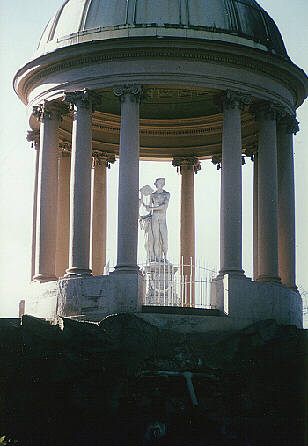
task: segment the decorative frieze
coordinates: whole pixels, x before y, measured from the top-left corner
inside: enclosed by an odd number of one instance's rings
[[[122,59],[139,58],[175,58],[186,59],[194,61],[199,61],[244,69],[251,72],[260,74],[279,81],[296,95],[296,92],[292,86],[291,81],[291,77],[287,71],[270,64],[263,63],[246,56],[232,55],[225,53],[216,53],[213,51],[189,48],[135,48],[130,50],[106,51],[104,53],[80,56],[68,59],[37,70],[28,78],[23,87],[22,94],[26,96],[28,92],[33,86],[52,74],[86,66],[103,63],[110,61],[121,61]]]
[[[75,105],[82,108],[89,109],[91,108],[93,112],[95,107],[95,106],[101,104],[101,97],[97,94],[94,92],[87,89],[82,89],[84,90],[69,92],[65,92],[64,95],[64,102],[66,102],[70,104],[71,110],[73,110]]]
[[[124,102],[129,97],[130,101],[140,103],[143,96],[143,90],[141,86],[139,85],[122,85],[124,86],[120,86],[114,87],[113,92],[115,96],[119,98],[120,102]]]
[[[172,162],[172,165],[176,167],[178,172],[182,172],[183,167],[184,168],[189,168],[194,171],[195,175],[196,174],[201,170],[201,164],[198,158],[193,156],[189,156],[191,157],[175,157]]]

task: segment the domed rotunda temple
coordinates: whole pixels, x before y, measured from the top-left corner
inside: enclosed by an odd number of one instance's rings
[[[289,58],[280,33],[273,20],[255,0],[66,0],[46,26],[34,57],[15,75],[14,86],[17,94],[27,107],[30,127],[28,137],[36,151],[36,169],[33,214],[32,286],[26,297],[26,314],[51,319],[60,316],[81,316],[89,320],[120,312],[133,312],[145,318],[152,317],[156,310],[144,305],[144,277],[137,264],[139,200],[139,160],[166,161],[178,167],[181,175],[181,258],[193,265],[195,252],[194,211],[194,177],[202,160],[211,159],[221,170],[220,270],[211,287],[211,310],[204,310],[203,324],[207,327],[243,327],[255,321],[271,318],[282,324],[302,325],[301,297],[297,291],[295,273],[295,229],[293,135],[299,130],[295,112],[308,95],[308,77]],[[254,160],[253,245],[254,270],[252,279],[246,277],[242,267],[242,162],[245,155]],[[117,261],[114,272],[103,275],[106,259],[106,169],[119,158]],[[193,292],[181,310],[193,317],[194,309],[199,317],[203,311],[195,309]],[[170,303],[165,309],[165,316],[175,319]]]

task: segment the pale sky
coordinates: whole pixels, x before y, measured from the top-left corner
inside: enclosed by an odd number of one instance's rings
[[[0,0],[0,39],[1,87],[0,116],[1,120],[0,147],[0,317],[16,317],[18,312],[18,302],[25,297],[25,291],[30,279],[32,220],[32,201],[34,153],[25,138],[28,127],[25,107],[17,97],[12,88],[12,80],[15,73],[33,54],[43,30],[49,19],[62,4],[62,0],[14,0],[10,1]],[[196,262],[212,268],[219,268],[219,224],[220,174],[210,162],[202,162],[202,170],[195,178],[196,234]],[[301,130],[294,139],[296,187],[297,245],[297,283],[300,288],[308,290],[307,258],[308,248],[308,208],[307,204],[308,182],[307,178],[308,166],[308,101],[297,111]],[[308,73],[308,0],[260,0],[260,5],[267,10],[280,29],[289,55],[293,62]],[[166,177],[166,189],[172,194],[168,212],[169,242],[169,258],[173,263],[178,263],[179,241],[179,193],[180,179],[175,170],[169,163],[158,163],[142,162],[140,168],[140,185],[152,184],[156,177]],[[248,277],[252,275],[252,163],[248,160],[243,169],[243,265]],[[117,164],[108,171],[108,256],[112,262],[116,255],[116,193],[118,168]],[[143,247],[141,242],[139,251],[142,258]]]

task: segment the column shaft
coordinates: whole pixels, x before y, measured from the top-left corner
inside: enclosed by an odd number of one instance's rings
[[[40,129],[40,150],[39,163],[38,186],[37,209],[36,232],[36,251],[35,272],[34,279],[41,281],[56,280],[55,271],[56,238],[57,228],[57,198],[58,176],[57,154],[58,150],[58,138],[59,116],[57,112],[47,105],[36,108],[34,114],[39,117],[41,122]]]
[[[180,242],[180,254],[183,261],[183,272],[189,282],[186,306],[194,306],[194,300],[195,252],[195,235],[194,190],[194,166],[181,166],[181,219]],[[193,284],[190,286],[190,281]],[[190,288],[192,291],[190,294]]]
[[[278,154],[278,235],[279,247],[278,251],[279,257],[279,276],[281,277],[282,283],[291,288],[296,289],[296,261],[295,254],[296,250],[295,237],[295,202],[294,179],[293,137],[293,133],[298,130],[296,119],[290,116],[279,123],[277,136]]]
[[[40,133],[38,129],[33,131],[29,131],[27,137],[27,141],[32,142],[32,146],[35,150],[34,171],[33,194],[33,201],[32,224],[32,249],[31,270],[31,280],[33,279],[35,272],[36,243],[36,231],[37,209],[38,183],[39,167],[39,135]]]
[[[66,272],[68,276],[75,275],[92,274],[89,266],[90,244],[91,199],[91,177],[92,155],[92,102],[88,91],[78,91],[71,93],[66,93],[65,100],[74,105],[74,114],[72,136],[72,151],[70,189],[70,237],[69,260],[69,267]]]
[[[276,117],[275,112],[268,109],[268,111],[260,111],[258,116],[259,124],[258,174],[258,248],[259,258],[258,271],[259,275],[258,280],[269,281],[279,281],[278,268],[278,193],[277,166],[277,152],[276,129]]]
[[[68,267],[69,261],[69,243],[70,221],[70,170],[71,158],[69,154],[61,153],[58,162],[59,175],[58,173],[58,205],[57,228],[57,237],[56,260],[56,276],[59,277],[64,276],[65,272]]]
[[[258,156],[257,152],[254,156],[254,161],[253,184],[253,275],[255,281],[258,277],[258,256],[259,258],[258,249]]]
[[[92,270],[94,275],[99,275],[103,274],[106,263],[106,206],[107,202],[106,197],[106,163],[96,163],[94,166],[93,191],[92,220]]]
[[[175,158],[172,164],[180,169],[181,179],[181,210],[180,233],[180,258],[183,263],[182,269],[184,277],[183,279],[188,282],[187,287],[183,287],[187,290],[186,296],[182,296],[184,306],[195,306],[195,219],[194,186],[194,180],[195,174],[201,169],[201,165],[198,159],[194,157],[185,157],[181,158]]]
[[[138,213],[139,203],[138,198],[139,180],[139,99],[141,91],[140,87],[123,87],[114,89],[115,94],[121,98],[121,123],[120,144],[119,177],[118,212],[118,231],[117,262],[116,271],[136,272],[138,270],[137,263],[138,221]]]
[[[220,274],[243,274],[242,263],[242,152],[241,129],[241,112],[243,101],[242,96],[236,93],[230,92],[223,97],[223,108],[224,118],[223,127],[222,150],[221,195],[221,242],[220,247],[221,267]]]

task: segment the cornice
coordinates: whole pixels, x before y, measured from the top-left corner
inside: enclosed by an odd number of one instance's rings
[[[152,48],[139,48],[103,50],[92,54],[73,56],[69,58],[65,58],[58,62],[38,68],[27,74],[21,91],[22,95],[26,97],[33,87],[51,74],[62,72],[76,68],[107,62],[120,61],[124,59],[152,58],[177,59],[199,61],[244,69],[248,71],[266,76],[280,82],[288,89],[292,91],[293,95],[297,98],[297,92],[295,87],[293,87],[294,78],[287,70],[275,65],[266,56],[264,61],[254,59],[248,56],[220,52],[207,49],[197,48],[168,48],[154,47]]]

